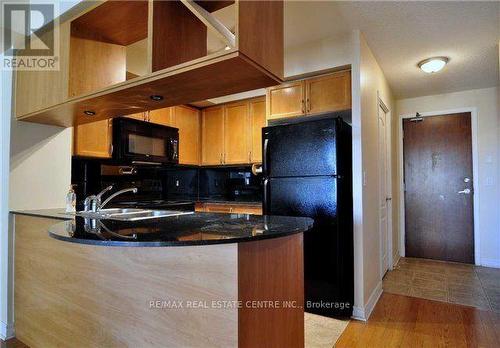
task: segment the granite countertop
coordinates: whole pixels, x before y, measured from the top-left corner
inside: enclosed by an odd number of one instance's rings
[[[20,210],[10,211],[10,213],[14,214],[32,216],[46,218],[50,218],[64,220],[68,220],[73,219],[74,215],[66,213],[64,208],[57,208],[53,209],[49,209],[31,210]]]
[[[49,227],[49,236],[62,241],[85,244],[108,246],[126,246],[153,247],[203,245],[248,242],[252,241],[286,236],[307,231],[313,226],[313,220],[309,218],[276,216],[264,216],[241,214],[195,213],[173,217],[129,222],[105,219],[101,220],[78,217],[71,217],[71,220],[61,222]]]

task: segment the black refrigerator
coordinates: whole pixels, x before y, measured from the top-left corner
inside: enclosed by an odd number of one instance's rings
[[[304,234],[305,311],[331,317],[348,317],[352,315],[354,291],[353,262],[352,155],[352,142],[351,127],[334,113],[327,118],[296,123],[271,126],[263,128],[263,146],[264,214],[269,215],[294,216],[303,216],[313,218],[315,222],[313,228]]]

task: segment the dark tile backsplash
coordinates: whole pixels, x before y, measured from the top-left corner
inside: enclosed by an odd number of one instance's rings
[[[164,198],[169,200],[190,199],[196,199],[198,195],[199,175],[197,168],[172,168],[172,169],[161,170],[161,175],[164,186],[163,188]]]
[[[196,167],[138,168],[136,175],[120,176],[101,175],[101,165],[100,161],[74,158],[72,165],[72,183],[77,185],[76,190],[78,201],[82,200],[87,196],[98,192],[109,184],[113,184],[116,189],[133,186],[138,187],[140,192],[133,197],[121,197],[126,200],[131,199],[143,200],[154,199],[181,200],[262,201],[262,176],[254,176],[249,167],[200,168]]]

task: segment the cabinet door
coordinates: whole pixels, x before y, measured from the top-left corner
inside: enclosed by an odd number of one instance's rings
[[[307,113],[312,114],[349,109],[351,108],[351,84],[350,71],[342,71],[336,73],[307,80],[306,105]]]
[[[110,158],[112,154],[111,146],[112,142],[112,119],[107,119],[99,121],[77,125],[74,129],[74,154],[78,156],[105,158]]]
[[[175,118],[173,110],[173,108],[169,107],[165,108],[153,110],[152,110],[148,113],[147,114],[146,120],[150,122],[158,124],[172,127],[176,127],[175,124]]]
[[[130,114],[132,115],[127,115],[124,117],[129,118],[136,119],[142,121],[146,121],[146,113],[144,112],[139,112],[141,113]]]
[[[177,106],[173,108],[173,114],[175,121],[175,125],[173,126],[179,128],[179,163],[184,164],[199,165],[200,161],[200,114],[199,110],[185,106]]]
[[[264,98],[260,98],[249,101],[249,111],[251,130],[251,163],[258,163],[262,162],[262,128],[266,126],[266,120],[265,111],[266,103]]]
[[[299,116],[305,114],[305,85],[303,81],[298,81],[269,88],[267,91],[267,118],[270,119],[284,118],[288,117]]]
[[[224,164],[237,164],[250,163],[249,134],[250,129],[248,119],[248,114],[249,103],[245,101],[228,104],[225,106],[224,125],[225,123],[224,136],[224,156],[223,160]]]
[[[203,110],[202,117],[202,165],[218,165],[222,164],[223,149],[224,141],[224,109],[221,105],[216,107],[211,107]]]

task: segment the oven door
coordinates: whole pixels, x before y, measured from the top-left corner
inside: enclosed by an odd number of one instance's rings
[[[113,158],[123,163],[142,164],[140,163],[163,164],[167,163],[174,164],[178,164],[178,129],[127,118],[115,118],[113,121]]]

